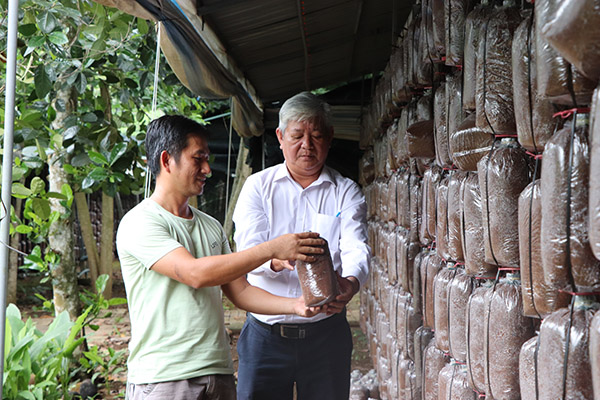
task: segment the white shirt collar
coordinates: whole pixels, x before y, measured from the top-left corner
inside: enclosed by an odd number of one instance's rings
[[[321,183],[328,182],[337,187],[336,181],[332,173],[330,168],[324,165],[320,175],[317,180],[310,184],[309,187],[314,186],[320,185]],[[294,182],[295,182],[288,169],[285,160],[279,167],[276,172],[273,180],[276,181],[286,178]]]

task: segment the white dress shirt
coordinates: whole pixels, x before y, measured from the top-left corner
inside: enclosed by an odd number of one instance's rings
[[[358,185],[329,167],[324,166],[319,178],[305,189],[293,180],[284,162],[254,174],[247,179],[241,191],[233,216],[235,227],[234,239],[238,250],[243,250],[277,237],[283,234],[310,231],[317,232],[328,241],[334,267],[344,277],[355,276],[362,286],[367,279],[370,255],[370,249],[367,243],[366,213],[367,209],[364,197]],[[276,295],[286,297],[298,297],[302,295],[301,289],[296,271],[284,270],[278,273],[270,269],[270,260],[247,275],[249,283]],[[293,315],[269,315],[253,314],[257,319],[270,324],[278,322],[295,323],[312,322],[327,318],[326,314],[319,314],[311,318],[306,318]]]

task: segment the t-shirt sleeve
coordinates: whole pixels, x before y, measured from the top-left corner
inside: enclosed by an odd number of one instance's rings
[[[147,269],[149,269],[160,259],[172,251],[183,246],[170,235],[168,224],[159,216],[146,214],[143,218],[135,214],[128,214],[122,220],[119,226],[117,234],[117,248],[121,262],[134,259]]]

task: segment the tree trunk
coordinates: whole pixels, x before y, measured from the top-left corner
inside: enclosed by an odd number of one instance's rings
[[[232,239],[233,233],[233,226],[232,215],[240,193],[245,181],[252,173],[251,167],[245,163],[249,150],[242,142],[239,147],[236,169],[236,173],[231,193],[225,220],[224,227],[225,232],[230,241],[233,251],[235,251],[235,244]]]
[[[94,236],[92,224],[89,212],[89,206],[86,198],[86,194],[82,192],[74,192],[74,199],[76,204],[77,214],[83,239],[88,260],[88,265],[90,272],[91,287],[95,292],[95,283],[98,276],[99,266],[99,255],[95,237]]]
[[[57,211],[61,216],[58,220],[51,224],[49,232],[49,249],[60,256],[60,260],[57,265],[51,267],[54,303],[56,315],[66,310],[72,320],[76,319],[80,312],[80,305],[78,293],[77,272],[74,257],[74,238],[72,226],[72,216],[65,218],[64,215],[70,215],[69,211],[61,203],[59,199],[51,198],[50,203],[51,211]],[[60,148],[50,154],[48,158],[49,173],[48,178],[50,191],[61,192],[61,186],[68,183],[68,176],[62,165],[66,156],[63,148]],[[64,121],[72,113],[73,105],[71,98],[72,89],[58,89],[54,102],[61,100],[65,103],[65,111],[58,111],[63,107],[56,107],[56,117],[52,124],[52,129],[61,132],[64,128]]]
[[[99,274],[108,274],[109,279],[108,279],[104,293],[104,297],[108,299],[112,298],[113,270],[113,264],[114,258],[113,254],[114,242],[114,198],[102,192],[102,206],[101,229],[100,262]]]
[[[11,303],[16,304],[17,302],[17,278],[19,262],[18,260],[19,254],[14,250],[10,252],[9,261],[7,281],[7,304]],[[19,249],[20,245],[21,234],[15,232],[10,239],[10,246],[15,249]],[[23,202],[23,199],[15,199],[14,214],[20,216]]]

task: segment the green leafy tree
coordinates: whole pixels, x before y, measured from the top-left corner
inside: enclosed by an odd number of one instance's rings
[[[85,243],[93,279],[103,272],[112,277],[113,247],[113,222],[114,197],[118,194],[141,193],[143,176],[143,145],[145,126],[154,115],[149,111],[151,106],[156,42],[154,24],[87,0],[27,0],[20,2],[17,94],[16,147],[22,154],[22,164],[28,168],[22,179],[29,180],[33,176],[46,174],[50,192],[60,193],[66,185],[72,188]],[[73,213],[64,200],[50,198],[50,210],[60,216],[52,220],[48,233],[48,250],[60,259],[51,271],[56,311],[68,309],[72,317],[78,314],[76,266],[73,254]],[[201,101],[181,86],[164,60],[161,65],[158,93],[158,108],[168,113],[199,114],[212,105]],[[86,195],[102,190],[103,219],[102,224],[103,238],[98,249],[92,234]],[[0,0],[0,15],[6,16],[7,0]],[[0,44],[5,45],[5,23],[0,26]],[[110,297],[110,281],[105,296]]]

